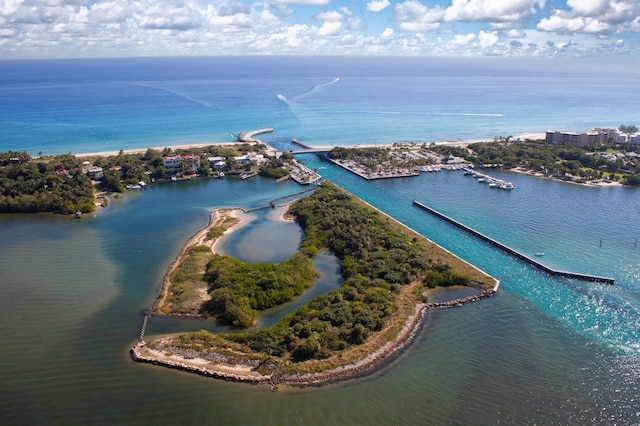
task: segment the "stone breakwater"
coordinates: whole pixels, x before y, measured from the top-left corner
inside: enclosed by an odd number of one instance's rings
[[[331,370],[315,373],[275,373],[271,375],[261,375],[252,369],[251,374],[226,371],[221,365],[210,364],[206,366],[189,363],[187,358],[182,362],[166,358],[142,354],[147,344],[139,341],[131,350],[133,360],[164,366],[219,379],[257,384],[269,384],[272,391],[277,389],[277,385],[287,385],[299,387],[319,386],[364,376],[370,374],[399,356],[417,336],[428,311],[437,308],[450,308],[457,307],[492,296],[496,293],[497,286],[493,289],[487,290],[479,294],[446,302],[418,304],[400,332],[394,340],[387,343],[376,351],[358,362],[338,367]],[[197,355],[193,354],[188,357],[192,359]]]
[[[497,290],[493,289],[492,290],[488,290],[476,295],[469,296],[465,298],[444,302],[426,303],[426,308],[449,308],[461,306],[465,304],[480,300],[494,295]]]

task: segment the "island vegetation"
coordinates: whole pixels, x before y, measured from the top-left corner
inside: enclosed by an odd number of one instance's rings
[[[70,154],[34,159],[26,152],[10,152],[0,153],[0,212],[5,213],[30,212],[52,212],[64,214],[75,213],[79,211],[88,212],[94,210],[94,195],[92,182],[82,170],[81,160]]]
[[[272,327],[255,331],[213,334],[203,331],[158,340],[147,344],[148,348],[166,353],[186,354],[191,357],[224,359],[226,364],[260,361],[260,367],[265,374],[286,371],[321,371],[357,361],[395,338],[417,306],[425,301],[425,290],[438,286],[473,285],[481,289],[493,288],[495,280],[355,198],[332,183],[325,182],[313,194],[299,200],[289,207],[289,212],[305,232],[299,251],[289,260],[279,265],[249,265],[224,256],[214,255],[200,276],[206,283],[210,299],[201,302],[201,310],[237,327],[245,327],[253,324],[254,312],[286,301],[306,288],[313,271],[309,269],[310,259],[323,249],[329,250],[341,260],[341,272],[344,282],[340,288],[315,298],[306,305],[285,317]]]
[[[61,155],[33,157],[26,152],[10,152],[0,153],[0,213],[35,212],[50,212],[64,214],[93,211],[97,206],[106,204],[105,198],[96,204],[95,196],[98,192],[121,193],[140,184],[148,184],[155,179],[169,178],[171,173],[166,169],[163,159],[168,156],[197,156],[202,158],[201,166],[197,171],[184,167],[184,175],[198,174],[202,176],[215,175],[206,158],[216,156],[223,158],[227,173],[240,173],[246,171],[255,171],[266,177],[280,178],[290,174],[285,163],[286,159],[268,158],[260,165],[238,163],[234,158],[252,152],[263,152],[265,145],[258,143],[239,143],[234,144],[187,148],[148,149],[143,152],[120,152],[114,155],[90,155],[76,156],[70,153]],[[93,181],[88,175],[90,167],[101,168],[101,177]]]
[[[516,141],[509,137],[496,137],[494,141],[474,143],[458,147],[447,145],[431,145],[430,149],[443,155],[449,154],[463,158],[473,164],[531,171],[540,175],[575,182],[584,182],[602,179],[629,185],[640,185],[640,155],[637,154],[638,146],[632,143],[607,143],[603,145],[579,146],[572,144],[555,145],[539,140]]]

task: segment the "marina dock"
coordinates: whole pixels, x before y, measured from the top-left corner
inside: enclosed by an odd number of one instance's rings
[[[497,179],[487,174],[480,173],[469,168],[463,167],[462,169],[465,175],[473,176],[475,178],[481,183],[488,183],[489,187],[498,188],[503,189],[510,190],[515,188],[514,184],[500,179]]]
[[[523,254],[457,221],[449,217],[426,205],[414,200],[413,204],[446,221],[472,234],[477,237],[530,264],[553,276],[559,276],[567,278],[609,284],[614,284],[614,279],[606,277],[556,270],[552,269],[530,257]]]

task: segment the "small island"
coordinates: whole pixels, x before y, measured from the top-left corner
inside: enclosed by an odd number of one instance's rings
[[[304,235],[299,251],[290,259],[278,265],[248,264],[215,253],[215,242],[226,231],[238,225],[238,217],[230,210],[213,212],[209,225],[188,240],[179,256],[169,270],[161,294],[150,315],[194,315],[214,318],[219,322],[244,330],[253,326],[257,312],[290,300],[310,286],[314,275],[311,259],[321,250],[328,250],[340,259],[343,283],[340,288],[318,297],[269,328],[241,332],[212,334],[206,331],[164,337],[150,342],[140,341],[131,351],[134,360],[161,365],[219,378],[254,383],[267,383],[274,390],[280,385],[315,386],[368,374],[388,362],[413,340],[429,308],[454,306],[493,295],[499,284],[496,280],[329,182],[325,182],[311,194],[289,206],[288,214],[303,228]],[[451,302],[429,303],[428,294],[431,289],[450,286],[471,287],[477,289],[472,296]]]

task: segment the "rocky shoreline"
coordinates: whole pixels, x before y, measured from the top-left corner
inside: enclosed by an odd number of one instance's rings
[[[143,340],[139,342],[130,350],[132,358],[136,361],[173,368],[201,375],[225,380],[255,384],[268,384],[273,392],[277,390],[279,385],[285,385],[299,387],[320,386],[368,375],[376,371],[396,358],[414,341],[423,324],[427,313],[430,309],[459,307],[494,295],[498,288],[498,283],[493,289],[487,290],[479,294],[446,302],[426,303],[416,305],[412,314],[394,340],[387,343],[373,353],[358,362],[338,367],[331,370],[315,373],[276,373],[269,375],[264,375],[255,371],[257,365],[242,365],[242,371],[226,371],[237,369],[238,365],[226,367],[216,363],[216,359],[207,360],[208,355],[203,357],[198,356],[198,362],[194,362],[192,357],[176,360],[158,353],[156,357]]]

